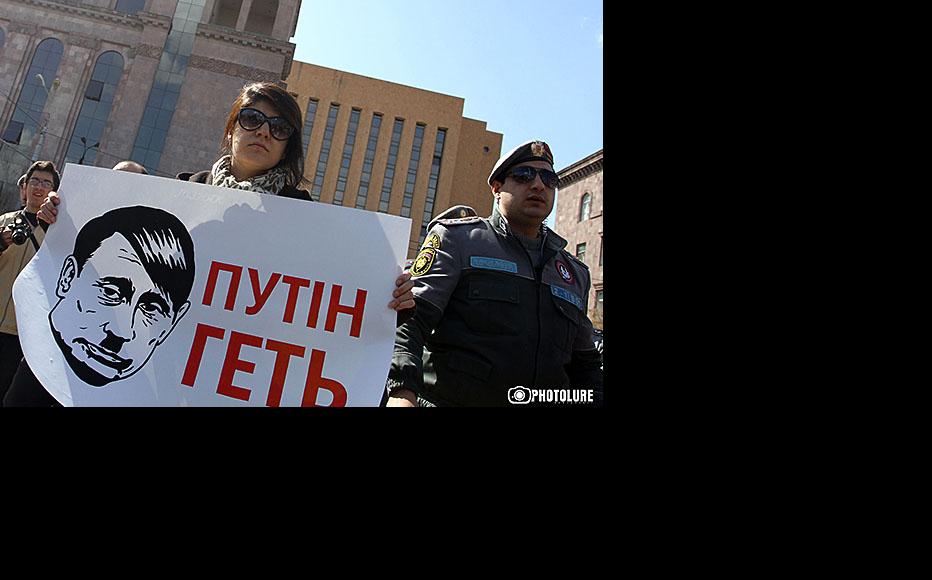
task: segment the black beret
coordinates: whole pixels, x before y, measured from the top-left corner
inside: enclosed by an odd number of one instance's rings
[[[493,181],[504,182],[504,174],[512,167],[520,163],[532,161],[544,161],[549,163],[553,168],[553,156],[548,144],[541,140],[532,140],[521,144],[502,156],[495,165],[489,177],[488,182],[490,186]]]

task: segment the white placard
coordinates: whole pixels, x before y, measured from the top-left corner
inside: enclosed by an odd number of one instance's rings
[[[397,216],[100,168],[70,165],[61,184],[59,214],[35,257],[17,278],[13,290],[20,338],[26,360],[42,385],[65,406],[376,406],[383,392],[393,349],[396,313],[387,306],[404,261],[411,221]],[[184,282],[192,260],[195,267],[189,293]]]

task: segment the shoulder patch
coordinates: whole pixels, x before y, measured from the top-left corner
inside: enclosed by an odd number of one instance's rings
[[[412,278],[421,276],[427,273],[430,270],[437,252],[434,248],[426,247],[416,256],[410,270]]]
[[[463,225],[466,224],[477,223],[481,221],[481,218],[477,216],[473,216],[469,217],[448,219],[440,219],[436,222],[447,226]]]
[[[422,247],[422,250],[428,248],[441,249],[441,240],[440,236],[436,233],[429,234]]]

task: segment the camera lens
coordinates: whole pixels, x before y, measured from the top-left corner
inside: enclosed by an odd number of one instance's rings
[[[16,217],[13,223],[9,227],[13,243],[17,245],[23,245],[32,233],[32,229],[29,223],[20,215]]]

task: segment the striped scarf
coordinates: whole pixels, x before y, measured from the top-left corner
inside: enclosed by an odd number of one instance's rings
[[[239,182],[231,172],[231,156],[227,155],[220,158],[212,167],[210,176],[212,185],[244,190],[273,195],[279,195],[286,184],[288,175],[286,169],[282,167],[276,167],[264,173]]]

